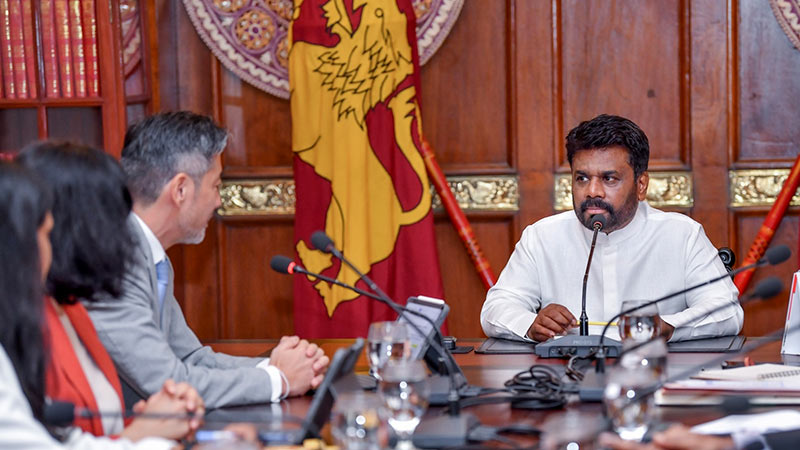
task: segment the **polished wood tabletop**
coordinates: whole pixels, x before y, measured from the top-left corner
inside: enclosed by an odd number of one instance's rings
[[[540,358],[532,354],[499,355],[495,354],[478,354],[473,351],[466,354],[454,354],[455,358],[470,384],[485,387],[502,387],[505,381],[535,364],[564,365],[565,360]],[[519,423],[540,427],[549,419],[569,411],[578,412],[586,416],[601,416],[603,412],[601,403],[581,403],[576,396],[565,407],[552,410],[538,411],[512,408],[508,403],[468,407],[463,410],[476,415],[483,425],[498,426]],[[280,405],[263,405],[245,408],[227,408],[233,417],[254,422],[267,421],[277,407],[284,416],[292,416],[296,419],[303,418],[310,403],[310,396],[289,399]],[[663,422],[676,422],[693,425],[724,416],[724,412],[714,407],[658,407],[657,416]],[[214,350],[242,356],[265,356],[277,342],[273,340],[258,341],[222,341],[208,343]],[[668,359],[669,370],[674,371],[703,364],[714,359],[720,359],[721,353],[670,353]],[[729,360],[741,360],[747,355],[754,362],[781,362],[780,341],[768,342],[746,355],[730,354]],[[336,350],[352,343],[353,339],[325,339],[314,341],[331,357]],[[363,352],[356,366],[356,373],[366,373],[368,365]],[[458,339],[458,345],[470,345],[477,348],[484,339]],[[747,346],[759,343],[758,339],[749,338]],[[521,443],[531,443],[531,439],[521,439]],[[429,414],[440,413],[432,408]],[[227,420],[229,416],[223,415]]]

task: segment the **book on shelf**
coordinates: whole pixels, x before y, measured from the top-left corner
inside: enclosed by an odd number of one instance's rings
[[[28,98],[37,98],[38,94],[36,66],[35,60],[36,56],[34,17],[34,13],[31,0],[22,0],[22,22],[23,28],[24,50],[28,90]]]
[[[71,48],[72,60],[72,70],[74,82],[74,92],[76,97],[86,97],[87,90],[86,81],[86,71],[84,51],[83,30],[82,24],[80,0],[68,0],[69,18],[70,27],[69,28],[69,40]]]
[[[61,96],[67,98],[74,97],[74,83],[72,65],[72,57],[70,37],[69,6],[67,0],[52,0],[54,4],[54,17],[59,73],[59,78],[61,90]]]
[[[2,60],[2,72],[3,80],[4,98],[13,99],[17,97],[14,79],[13,54],[11,40],[11,21],[9,7],[9,0],[0,0],[0,14],[2,14],[2,30],[0,30],[0,57]]]
[[[100,95],[99,77],[99,63],[97,43],[97,29],[95,9],[95,0],[81,0],[82,14],[84,55],[86,67],[86,75],[87,95],[95,97]]]
[[[100,93],[100,70],[97,31],[96,0],[39,0],[38,3],[31,0],[0,0],[0,79],[0,98],[11,99],[37,98],[41,95],[48,98],[97,97]],[[38,78],[41,70],[43,79]]]
[[[56,98],[60,96],[59,75],[55,25],[54,16],[55,14],[53,0],[41,0],[40,6],[41,16],[41,28],[42,58],[44,66],[45,86],[44,92],[48,98]]]
[[[12,57],[14,76],[14,83],[16,91],[16,98],[24,99],[28,97],[27,71],[24,50],[24,40],[22,10],[21,0],[9,0],[9,16],[10,16]]]

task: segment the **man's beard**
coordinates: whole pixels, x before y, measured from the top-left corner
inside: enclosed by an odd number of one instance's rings
[[[192,224],[195,223],[189,218],[178,218],[179,224],[182,233],[182,237],[179,242],[182,244],[200,244],[204,239],[208,222],[207,220],[202,227],[197,228],[193,228]]]
[[[606,210],[606,222],[602,231],[609,233],[623,227],[628,224],[635,214],[638,206],[638,198],[635,190],[628,197],[620,209],[616,210],[613,206],[602,199],[598,198],[592,198],[584,200],[575,212],[580,222],[588,229],[593,230],[592,216],[586,216],[586,210],[591,207],[601,208]]]
[[[204,228],[198,231],[194,231],[184,234],[183,239],[179,242],[182,244],[199,244],[204,240],[206,229]]]

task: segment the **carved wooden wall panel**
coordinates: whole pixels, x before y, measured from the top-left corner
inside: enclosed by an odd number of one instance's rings
[[[730,201],[734,206],[732,216],[731,242],[740,258],[744,258],[782,184],[783,179],[774,176],[776,167],[789,167],[800,150],[800,128],[794,125],[800,109],[796,99],[800,98],[800,85],[795,80],[800,79],[800,53],[792,45],[781,29],[766,1],[740,1],[731,5],[739,19],[735,29],[737,57],[730,59],[729,71],[738,75],[730,92],[732,135],[731,168],[757,170],[755,177],[753,172],[736,173],[745,179],[753,178],[747,183],[730,182]],[[747,307],[744,334],[757,335],[783,326],[792,273],[798,268],[798,255],[794,254],[789,263],[766,269],[755,276],[751,284],[768,275],[778,275],[786,285],[783,293],[774,299]],[[786,244],[796,253],[798,249],[798,207],[791,208],[773,237],[773,245]]]
[[[641,125],[651,140],[651,169],[663,173],[650,195],[666,199],[673,188],[684,187],[666,208],[689,214],[702,223],[715,246],[731,245],[741,262],[769,206],[731,206],[730,170],[788,168],[798,151],[800,128],[794,125],[799,114],[800,53],[792,48],[764,0],[745,1],[627,0],[610,3],[602,0],[469,0],[444,45],[422,70],[422,105],[424,129],[450,182],[468,196],[476,181],[505,176],[514,181],[518,198],[517,206],[499,210],[467,209],[477,236],[495,272],[499,274],[526,224],[554,213],[559,175],[568,171],[563,145],[565,133],[579,122],[604,111],[628,116]],[[213,220],[203,244],[171,250],[178,276],[178,292],[190,322],[204,340],[271,338],[292,332],[291,280],[268,270],[268,258],[275,254],[291,254],[293,204],[289,205],[292,160],[289,103],[249,86],[220,66],[196,35],[179,2],[156,0],[159,46],[161,106],[165,109],[189,109],[213,115],[231,130],[230,144],[224,155],[224,176],[231,207],[245,210]],[[437,211],[435,228],[446,297],[452,308],[449,331],[456,336],[482,336],[478,316],[485,293],[458,238],[446,217]],[[772,302],[747,308],[746,334],[760,334],[782,324],[787,292]],[[774,239],[797,249],[798,206],[793,206]],[[798,265],[796,260],[769,271],[786,279]],[[475,197],[490,203],[485,193]]]
[[[630,118],[646,131],[651,145],[651,168],[656,169],[672,168],[679,169],[687,165],[685,132],[688,128],[688,118],[682,109],[688,102],[684,41],[688,38],[686,2],[678,0],[618,1],[612,5],[603,0],[586,1],[572,0],[561,2],[561,21],[556,33],[560,41],[560,63],[561,80],[560,101],[563,105],[560,127],[563,135],[574,126],[601,113],[616,114]],[[568,170],[565,153],[561,152],[560,166]]]
[[[472,0],[463,9],[447,40],[428,64],[422,67],[422,120],[425,134],[433,146],[438,161],[446,172],[485,172],[487,168],[508,172],[511,168],[509,149],[510,136],[508,124],[510,115],[509,104],[510,100],[508,39],[510,14],[508,1]]]
[[[727,204],[728,195],[727,184],[723,181],[727,176],[731,121],[734,117],[729,114],[729,95],[732,88],[728,67],[734,57],[728,50],[729,40],[734,38],[729,34],[728,19],[728,5],[721,1],[708,1],[700,3],[692,3],[690,7],[690,104],[688,109],[690,127],[689,148],[691,156],[691,169],[694,183],[692,217],[703,224],[710,239],[717,247],[731,245]]]
[[[226,69],[220,68],[221,85],[219,102],[221,119],[231,131],[230,145],[224,154],[225,177],[271,174],[279,173],[291,178],[292,170],[291,131],[289,105],[288,101],[270,95],[244,82]]]
[[[289,218],[278,220],[258,220],[222,219],[220,228],[224,230],[224,241],[219,248],[220,254],[224,256],[222,265],[225,269],[220,274],[223,288],[221,294],[222,314],[220,318],[221,328],[219,337],[225,339],[250,339],[293,334],[292,308],[292,279],[288,276],[279,274],[269,269],[269,259],[276,254],[292,255],[293,221]]]
[[[741,1],[739,5],[740,22],[738,31],[739,53],[739,84],[738,105],[740,114],[739,145],[734,158],[735,163],[747,164],[753,162],[772,163],[795,159],[800,143],[800,127],[796,126],[798,114],[797,104],[800,94],[800,56],[780,27],[769,7],[768,2],[764,1]]]

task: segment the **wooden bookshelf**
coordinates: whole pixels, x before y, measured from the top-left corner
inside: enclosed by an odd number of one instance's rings
[[[0,101],[0,152],[13,154],[36,139],[67,139],[102,148],[115,156],[119,155],[126,125],[119,21],[119,0],[0,0],[0,18],[8,11],[9,20],[17,20],[9,30],[8,36],[24,36],[18,51],[10,60],[2,49],[4,38],[0,38],[0,77],[2,77]],[[20,84],[23,80],[27,81],[24,93],[15,85],[13,89],[9,88],[12,83]],[[6,72],[14,74],[13,81],[6,76]],[[9,61],[13,67],[5,68]]]

